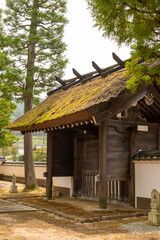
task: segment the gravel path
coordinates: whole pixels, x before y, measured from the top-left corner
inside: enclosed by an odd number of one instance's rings
[[[121,228],[122,230],[126,230],[130,232],[137,233],[135,232],[139,233],[150,232],[159,233],[160,235],[160,226],[156,227],[158,226],[153,226],[149,225],[147,221],[143,222],[135,222],[127,224],[121,224]]]

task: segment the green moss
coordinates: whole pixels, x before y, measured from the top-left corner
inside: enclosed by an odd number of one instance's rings
[[[23,127],[32,127],[38,124],[64,117],[64,116],[73,114],[87,109],[102,102],[107,102],[111,98],[119,94],[126,87],[126,83],[124,80],[124,74],[125,70],[121,70],[108,76],[105,78],[100,77],[92,80],[84,84],[79,84],[72,87],[65,91],[63,90],[57,92],[50,96],[44,101],[36,107],[29,111],[25,115],[18,119],[7,128],[11,129]]]
[[[33,184],[33,186],[32,184],[29,188],[25,188],[24,187],[23,192],[30,192],[35,190],[38,189],[38,185]]]

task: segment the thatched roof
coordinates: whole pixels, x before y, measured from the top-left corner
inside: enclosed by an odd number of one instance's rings
[[[121,105],[121,110],[125,110],[122,109],[125,102],[130,101],[132,94],[126,89],[126,85],[125,68],[109,75],[105,77],[100,76],[84,83],[85,84],[79,83],[65,90],[62,89],[54,93],[48,97],[44,101],[34,108],[26,113],[11,124],[6,128],[13,130],[25,131],[42,130],[45,128],[62,127],[67,125],[76,123],[77,124],[87,121],[92,121],[95,115],[97,115],[107,111],[108,109],[107,115],[111,109],[115,105]],[[123,103],[121,100],[123,96]],[[143,91],[144,87],[141,88]]]
[[[99,112],[102,110],[97,108],[97,105],[108,102],[110,99],[114,98],[123,91],[126,87],[126,83],[124,75],[126,69],[123,69],[108,76],[104,78],[103,77],[99,77],[83,84],[79,84],[72,87],[66,90],[61,90],[48,97],[41,103],[28,112],[8,126],[9,129],[16,130],[25,130],[43,128],[43,125],[45,125],[44,127],[58,126],[62,124],[68,124],[74,122],[78,122],[87,120],[91,120],[95,113]],[[70,116],[75,115],[73,118]],[[46,124],[49,123],[49,125]]]

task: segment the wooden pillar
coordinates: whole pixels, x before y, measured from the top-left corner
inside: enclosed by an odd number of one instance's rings
[[[73,195],[76,196],[78,191],[77,186],[78,188],[78,176],[77,172],[78,164],[78,155],[77,157],[78,151],[78,146],[77,139],[75,136],[74,141],[74,169],[73,184]]]
[[[85,138],[82,143],[81,150],[82,150],[81,161],[81,177],[82,185],[81,183],[82,189],[81,187],[82,194],[86,194],[86,192],[85,179],[84,172],[85,168],[84,168],[86,161],[86,147]]]
[[[100,177],[99,190],[99,206],[101,209],[105,209],[107,206],[107,186],[106,182],[107,174],[107,120],[103,120],[99,126],[99,173]]]
[[[158,149],[160,152],[160,123],[158,126]]]
[[[47,135],[47,173],[46,190],[46,196],[48,199],[52,199],[52,186],[53,182],[52,184],[53,167],[53,132],[48,132]]]
[[[133,128],[131,131],[130,138],[130,177],[129,192],[130,204],[134,206],[135,204],[135,167],[133,161],[132,163],[133,159],[133,158],[137,152],[137,128]]]

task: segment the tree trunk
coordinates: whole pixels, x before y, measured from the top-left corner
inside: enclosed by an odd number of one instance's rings
[[[32,134],[30,133],[26,133],[24,136],[24,155],[25,171],[25,188],[28,189],[33,189],[37,187],[37,181],[36,179],[34,166],[33,157],[32,140]]]
[[[25,188],[28,189],[33,189],[37,187],[37,182],[35,174],[34,162],[33,161],[33,155],[32,138],[32,133],[26,133],[24,136],[24,155],[25,173]],[[32,95],[30,96],[25,97],[24,102],[25,109],[23,110],[26,112],[31,109],[32,109]]]
[[[34,0],[33,3],[34,14],[32,16],[31,20],[30,31],[28,49],[28,57],[27,64],[26,68],[27,68],[26,82],[26,86],[24,98],[24,111],[25,113],[30,110],[32,109],[33,89],[35,83],[34,82],[34,72],[33,68],[35,64],[35,56],[36,58],[35,51],[36,42],[35,38],[37,29],[37,16],[38,4],[38,0]],[[32,134],[31,133],[27,133],[24,137],[24,151],[25,171],[25,185],[26,189],[34,189],[37,185],[37,181],[35,176],[35,172],[33,158],[32,138]]]

